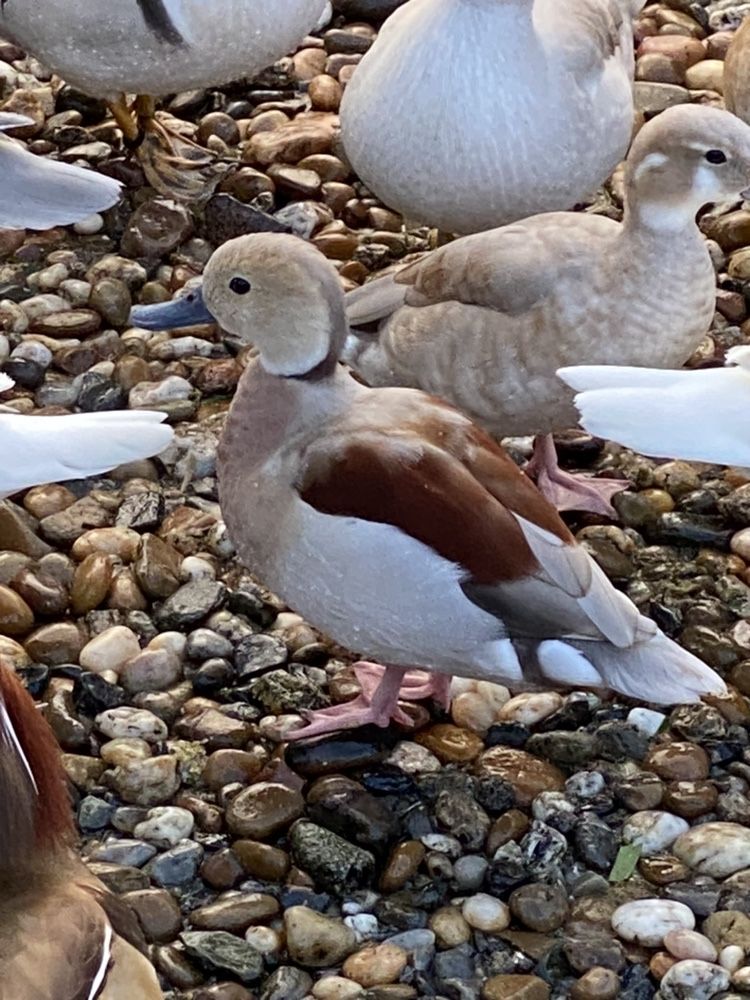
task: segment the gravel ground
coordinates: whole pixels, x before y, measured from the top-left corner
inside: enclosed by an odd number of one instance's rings
[[[33,489],[0,505],[0,646],[40,702],[63,749],[81,832],[81,854],[100,878],[134,905],[171,1000],[409,1000],[414,997],[496,1000],[738,997],[750,992],[750,562],[750,472],[644,459],[575,434],[560,441],[567,467],[622,471],[635,485],[617,499],[618,523],[583,517],[570,523],[610,577],[667,631],[735,685],[729,699],[664,713],[583,693],[510,695],[503,687],[459,681],[450,718],[429,704],[415,707],[413,730],[364,730],[309,746],[284,747],[284,735],[299,722],[299,710],[348,699],[355,692],[348,656],[284,607],[236,562],[217,505],[214,446],[244,362],[228,353],[212,327],[155,335],[127,328],[131,303],[163,301],[199,274],[215,245],[240,232],[271,228],[306,235],[337,265],[346,288],[428,243],[426,230],[408,230],[350,174],[336,137],[336,112],[343,87],[394,1],[340,0],[334,24],[253,82],[179,95],[165,105],[187,133],[225,159],[228,168],[213,198],[198,212],[152,196],[100,103],[73,91],[11,45],[0,42],[0,107],[29,115],[36,124],[16,131],[34,152],[95,165],[128,185],[121,205],[76,227],[39,234],[0,231],[0,367],[18,383],[1,401],[16,411],[56,413],[146,406],[168,411],[178,439],[165,456],[119,469],[112,477]],[[679,102],[721,103],[721,65],[732,30],[750,3],[672,1],[647,7],[638,22],[637,103],[648,115]],[[713,247],[718,279],[716,320],[694,363],[715,362],[733,344],[749,341],[750,211],[734,207],[701,220]],[[618,176],[589,209],[619,215]]]

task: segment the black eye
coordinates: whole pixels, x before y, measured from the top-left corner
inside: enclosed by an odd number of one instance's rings
[[[241,277],[233,277],[229,283],[229,287],[231,291],[239,295],[246,295],[251,289],[250,282]]]
[[[727,157],[725,153],[718,149],[711,149],[705,153],[705,160],[712,164],[719,164],[727,162]]]

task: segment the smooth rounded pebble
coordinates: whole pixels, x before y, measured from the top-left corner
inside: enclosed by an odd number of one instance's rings
[[[623,825],[622,836],[623,842],[640,846],[642,855],[650,856],[664,852],[669,849],[678,837],[690,828],[686,820],[671,813],[659,810],[646,810],[633,813]]]
[[[471,927],[489,933],[498,933],[506,929],[510,922],[510,910],[503,902],[488,894],[478,893],[464,900],[462,908],[462,914],[464,918]]]
[[[318,1000],[352,1000],[356,997],[361,996],[364,991],[359,984],[339,976],[327,976],[314,984],[311,995]]]
[[[646,708],[636,707],[629,712],[626,721],[640,732],[649,737],[656,735],[665,721],[666,717],[663,713]]]
[[[498,714],[499,721],[516,722],[528,726],[532,726],[551,715],[563,705],[563,697],[558,692],[524,692],[512,698],[503,705]]]
[[[137,824],[134,829],[134,836],[150,842],[159,847],[167,848],[175,846],[182,840],[189,837],[192,832],[194,824],[194,818],[192,813],[186,809],[174,806],[163,806],[151,809],[143,822]]]
[[[678,960],[691,959],[696,959],[711,963],[716,963],[718,957],[716,948],[709,938],[697,931],[680,929],[671,931],[664,935],[663,943],[665,948]]]
[[[746,867],[750,867],[750,829],[738,823],[724,822],[710,822],[692,828],[679,836],[672,847],[672,853],[695,871],[718,878],[723,878]]]
[[[693,930],[695,925],[695,916],[688,906],[679,902],[665,899],[640,899],[623,904],[614,911],[611,918],[612,929],[624,940],[649,947],[657,947],[662,945],[665,936],[669,931],[682,929]]]
[[[745,951],[740,945],[727,945],[719,952],[719,964],[731,973],[740,968],[745,958]]]
[[[98,634],[83,647],[79,656],[79,662],[82,667],[97,673],[107,670],[119,672],[126,662],[140,653],[140,644],[137,636],[131,629],[125,626],[114,626]]]
[[[666,973],[660,983],[660,995],[666,1000],[707,1000],[728,988],[730,984],[730,974],[720,966],[695,959],[688,959],[675,963]]]

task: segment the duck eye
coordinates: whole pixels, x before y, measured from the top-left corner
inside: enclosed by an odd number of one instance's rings
[[[712,164],[719,164],[727,162],[727,157],[725,153],[718,149],[711,149],[705,153],[705,160]]]
[[[247,294],[251,289],[251,283],[242,277],[233,277],[229,283],[230,290],[236,294],[241,295]]]

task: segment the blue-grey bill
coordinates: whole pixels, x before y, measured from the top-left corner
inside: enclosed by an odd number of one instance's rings
[[[187,294],[170,302],[136,306],[131,310],[130,319],[131,325],[150,330],[165,330],[192,326],[215,322],[215,319],[204,303],[201,289],[194,289]]]

